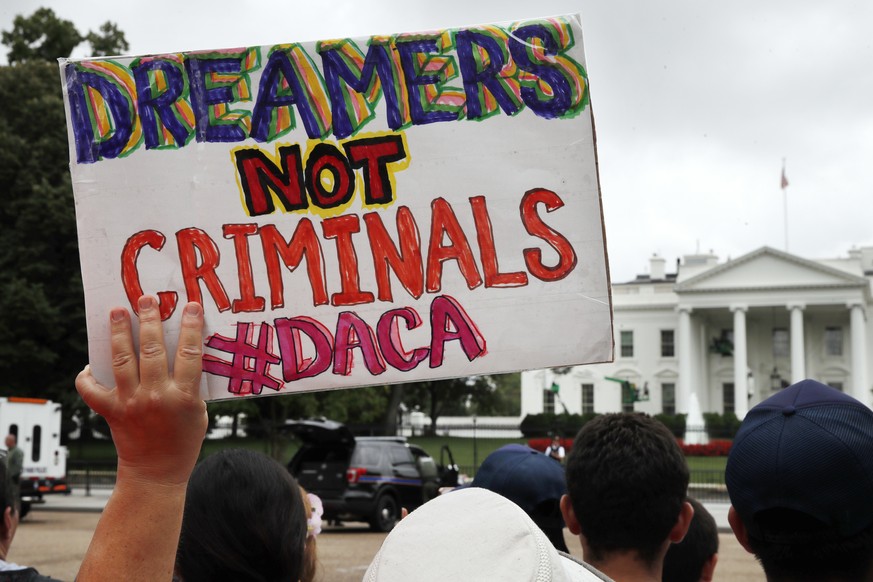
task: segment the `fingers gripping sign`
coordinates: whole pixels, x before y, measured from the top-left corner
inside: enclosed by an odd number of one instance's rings
[[[154,483],[177,484],[186,482],[195,463],[207,428],[206,406],[199,394],[202,358],[203,310],[197,303],[188,303],[183,310],[178,346],[171,365],[166,352],[158,303],[153,296],[143,296],[138,301],[139,323],[139,354],[134,346],[131,316],[125,308],[114,308],[110,314],[112,365],[116,387],[108,388],[98,383],[87,366],[76,379],[76,388],[88,406],[107,420],[117,449],[119,473],[126,472],[133,478]]]

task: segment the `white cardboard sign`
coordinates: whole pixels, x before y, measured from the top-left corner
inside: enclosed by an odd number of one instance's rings
[[[206,318],[203,396],[210,399],[352,387],[607,361],[612,359],[611,303],[588,83],[578,16],[389,36],[146,56],[61,61],[92,366],[99,381],[112,385],[107,314],[112,305],[134,306],[140,294],[158,294],[171,345],[186,301],[202,302]]]

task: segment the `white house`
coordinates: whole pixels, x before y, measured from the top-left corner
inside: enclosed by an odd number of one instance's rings
[[[637,277],[634,281],[613,285],[616,357],[613,363],[574,367],[570,369],[533,371],[522,374],[522,415],[551,411],[576,413],[633,410],[650,413],[687,413],[695,398],[703,411],[734,412],[741,418],[754,405],[789,384],[809,376],[844,391],[870,406],[873,401],[870,384],[873,379],[873,333],[871,289],[873,282],[873,247],[850,250],[848,257],[828,260],[811,260],[765,246],[736,259],[721,262],[712,254],[690,255],[677,262],[677,273],[666,273],[664,258],[651,257],[650,274]],[[622,398],[622,385],[608,378],[633,382],[642,399],[634,403]],[[551,388],[554,383],[560,388],[556,394]]]

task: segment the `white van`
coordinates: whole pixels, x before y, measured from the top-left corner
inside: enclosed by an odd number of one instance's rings
[[[61,427],[61,405],[45,399],[16,397],[0,397],[0,442],[4,441],[6,435],[12,434],[16,435],[18,446],[24,452],[23,469],[21,480],[22,516],[26,514],[32,503],[43,503],[44,494],[70,493],[66,469],[68,453],[67,447],[60,445]]]

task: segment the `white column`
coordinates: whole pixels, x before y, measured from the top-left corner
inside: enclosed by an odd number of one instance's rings
[[[747,359],[746,315],[747,305],[732,305],[730,308],[734,315],[734,327],[733,332],[734,348],[733,352],[734,362],[734,404],[736,416],[742,420],[748,410],[748,378],[747,374],[748,364]]]
[[[871,394],[868,388],[867,372],[867,357],[865,321],[865,315],[863,305],[859,303],[853,303],[848,306],[850,310],[851,342],[852,392],[855,398],[868,406],[871,406]]]
[[[676,340],[678,345],[679,368],[678,389],[676,408],[678,413],[688,413],[691,394],[694,390],[693,385],[693,342],[691,324],[691,308],[687,306],[678,306],[679,322],[678,336]]]
[[[805,360],[804,333],[804,327],[803,312],[806,305],[794,303],[787,306],[790,312],[790,340],[791,372],[791,383],[793,384],[802,380],[806,379]]]

